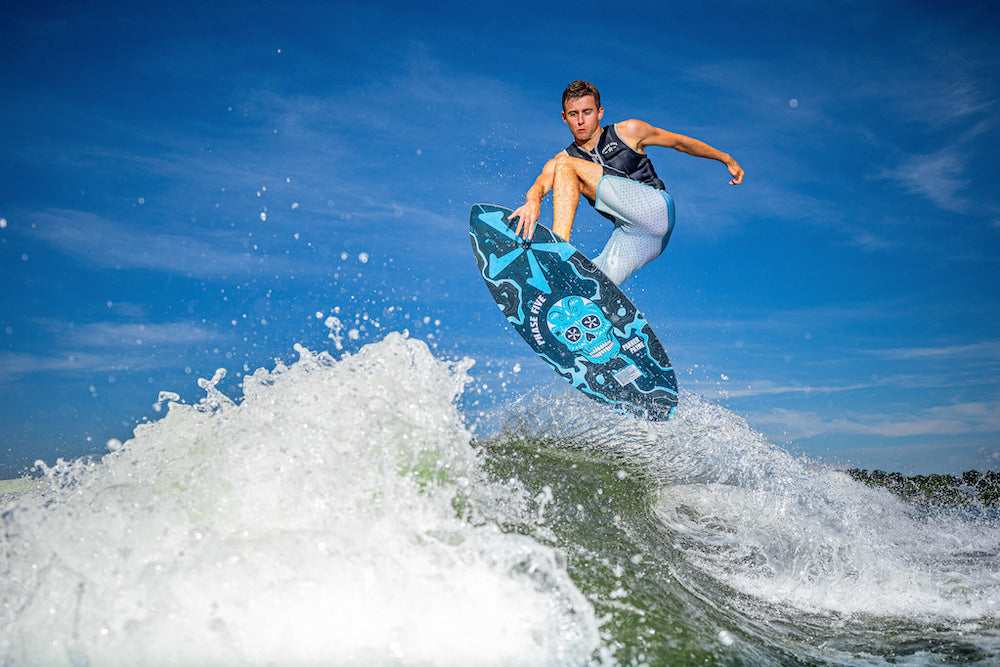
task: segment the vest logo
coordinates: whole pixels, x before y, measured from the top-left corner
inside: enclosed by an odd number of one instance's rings
[[[617,141],[612,141],[602,149],[601,148],[601,153],[605,155],[617,149],[618,145]]]

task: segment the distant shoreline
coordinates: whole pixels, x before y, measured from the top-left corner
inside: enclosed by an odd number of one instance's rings
[[[44,478],[32,477],[25,476],[20,478],[0,480],[0,500],[6,499],[5,497],[19,494],[23,492],[38,488],[46,483]]]
[[[983,473],[976,471],[968,471],[959,476],[938,474],[906,476],[899,473],[889,473],[879,470],[850,469],[845,472],[853,478],[873,487],[881,487],[899,495],[906,500],[917,504],[944,507],[978,506],[991,507],[1000,507],[1000,472],[990,471]]]

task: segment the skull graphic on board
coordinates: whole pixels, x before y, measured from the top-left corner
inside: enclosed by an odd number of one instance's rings
[[[617,355],[621,346],[611,333],[612,324],[604,316],[600,308],[587,298],[573,295],[559,300],[549,309],[546,319],[550,332],[572,352],[581,353],[594,363],[602,363]]]

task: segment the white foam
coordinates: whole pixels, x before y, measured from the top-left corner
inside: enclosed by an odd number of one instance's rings
[[[447,363],[434,358],[424,343],[393,334],[340,361],[299,348],[300,361],[247,377],[238,405],[203,381],[208,396],[196,407],[173,402],[163,419],[138,427],[133,438],[98,462],[62,462],[46,470],[52,486],[47,491],[27,492],[4,508],[0,563],[0,662],[7,664],[291,664],[304,663],[401,664],[563,664],[584,662],[601,645],[594,611],[573,584],[558,553],[528,537],[500,532],[491,514],[526,507],[529,501],[516,484],[492,485],[481,472],[479,456],[455,406],[471,362]]]
[[[926,619],[972,620],[996,616],[1000,606],[1000,523],[980,520],[966,510],[930,512],[910,506],[886,490],[870,488],[842,473],[809,465],[770,444],[735,415],[715,408],[716,417],[708,419],[709,408],[702,406],[698,420],[706,431],[699,439],[716,468],[716,483],[672,484],[663,487],[654,511],[667,529],[678,538],[687,561],[717,579],[754,598],[817,613],[863,614]]]

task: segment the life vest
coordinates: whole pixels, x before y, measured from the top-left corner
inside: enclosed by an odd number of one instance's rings
[[[665,185],[657,176],[648,155],[635,150],[620,138],[613,124],[605,127],[593,151],[586,151],[573,141],[565,150],[569,156],[588,160],[603,165],[605,174],[622,176],[645,184],[660,190],[665,190]]]

